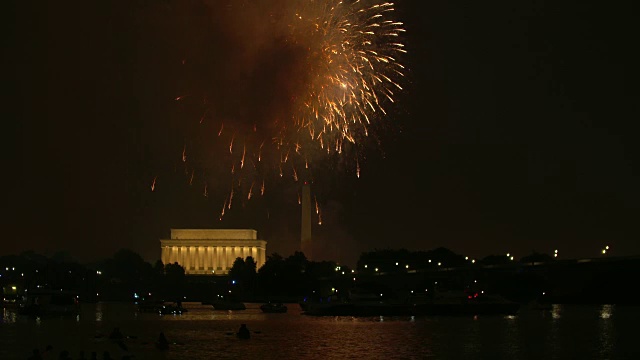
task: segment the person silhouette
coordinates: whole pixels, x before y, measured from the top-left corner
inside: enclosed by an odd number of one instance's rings
[[[35,348],[34,348],[32,352],[32,355],[27,359],[30,360],[41,360],[43,359],[40,353],[39,349]]]
[[[164,350],[168,349],[169,345],[169,343],[165,336],[163,332],[160,332],[157,343],[156,344],[157,348],[161,350]]]
[[[69,355],[69,351],[65,350],[62,350],[59,354],[58,360],[72,360],[70,356]]]
[[[49,345],[46,346],[45,350],[42,354],[42,358],[45,359],[52,359],[54,355],[53,354],[53,346],[49,344]]]
[[[243,339],[250,339],[250,332],[246,325],[247,324],[241,324],[241,325],[237,333],[238,338]]]
[[[124,336],[121,332],[119,328],[120,327],[115,327],[109,336],[110,339],[114,339],[116,340],[124,338]]]
[[[85,356],[85,352],[81,350],[79,353],[79,356],[77,360],[87,360],[87,358]]]

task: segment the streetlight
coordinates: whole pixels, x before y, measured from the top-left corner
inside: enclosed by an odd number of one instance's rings
[[[558,249],[554,250],[554,257],[556,257],[557,259],[558,255],[558,250],[556,250]]]

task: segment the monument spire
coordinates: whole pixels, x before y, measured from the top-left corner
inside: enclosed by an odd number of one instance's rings
[[[310,186],[309,182],[305,181],[302,188],[301,211],[301,242],[300,251],[303,252],[307,259],[310,260],[312,259],[312,251],[311,218],[311,203]]]

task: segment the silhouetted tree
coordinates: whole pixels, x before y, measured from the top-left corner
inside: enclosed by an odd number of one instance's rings
[[[258,276],[259,290],[262,294],[269,295],[279,294],[282,292],[284,285],[282,281],[284,269],[284,260],[282,256],[277,253],[268,256],[263,266],[258,271]]]
[[[183,267],[175,261],[173,264],[169,264],[165,265],[165,293],[164,295],[168,298],[174,299],[176,301],[181,301],[184,293],[185,285],[185,271]]]
[[[245,271],[245,266],[246,268],[245,261],[241,257],[237,257],[234,261],[233,265],[229,271],[229,275],[232,280],[235,280],[239,282],[242,281]]]

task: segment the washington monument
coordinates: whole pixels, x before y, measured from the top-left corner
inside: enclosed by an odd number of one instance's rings
[[[302,197],[301,201],[302,205],[301,214],[301,242],[300,251],[303,252],[307,259],[310,260],[312,259],[312,246],[311,223],[311,210],[310,187],[309,183],[305,181],[302,188]]]

